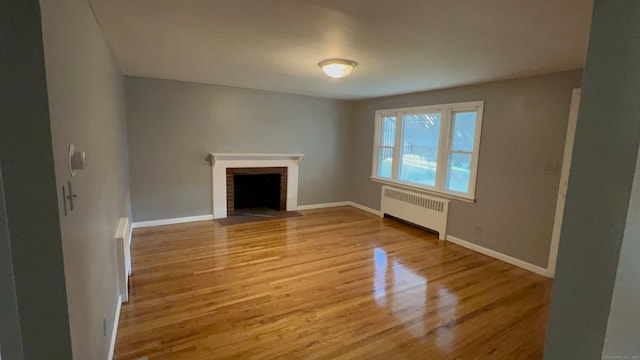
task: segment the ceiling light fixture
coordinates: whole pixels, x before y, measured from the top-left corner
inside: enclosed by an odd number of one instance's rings
[[[355,61],[344,59],[328,59],[322,61],[318,64],[322,69],[326,75],[335,78],[342,78],[348,76],[357,65]]]

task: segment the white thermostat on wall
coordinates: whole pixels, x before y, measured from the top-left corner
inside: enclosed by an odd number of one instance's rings
[[[75,177],[77,170],[81,170],[85,168],[88,164],[86,157],[86,153],[84,151],[80,151],[76,150],[74,145],[70,143],[69,148],[69,167],[71,175]]]

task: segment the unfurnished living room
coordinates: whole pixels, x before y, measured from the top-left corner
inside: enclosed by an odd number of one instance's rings
[[[551,360],[640,359],[640,20],[640,0],[234,0],[3,0],[0,11],[0,360],[306,359],[547,359]]]

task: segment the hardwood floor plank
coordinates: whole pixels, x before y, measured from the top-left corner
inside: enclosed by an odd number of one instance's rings
[[[435,235],[390,219],[382,219],[350,207],[303,211],[301,217],[222,227],[211,221],[135,230],[132,248],[133,270],[129,303],[123,304],[116,346],[116,359],[135,359],[145,355],[152,359],[216,359],[221,358],[266,359],[280,358],[295,359],[413,359],[541,359],[551,287],[550,280],[450,243],[440,242]]]

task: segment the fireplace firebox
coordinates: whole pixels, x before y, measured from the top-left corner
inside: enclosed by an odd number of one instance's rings
[[[227,202],[227,216],[234,216],[238,210],[247,209],[265,208],[282,211],[286,211],[287,199],[287,167],[254,167],[250,168],[226,168]]]

